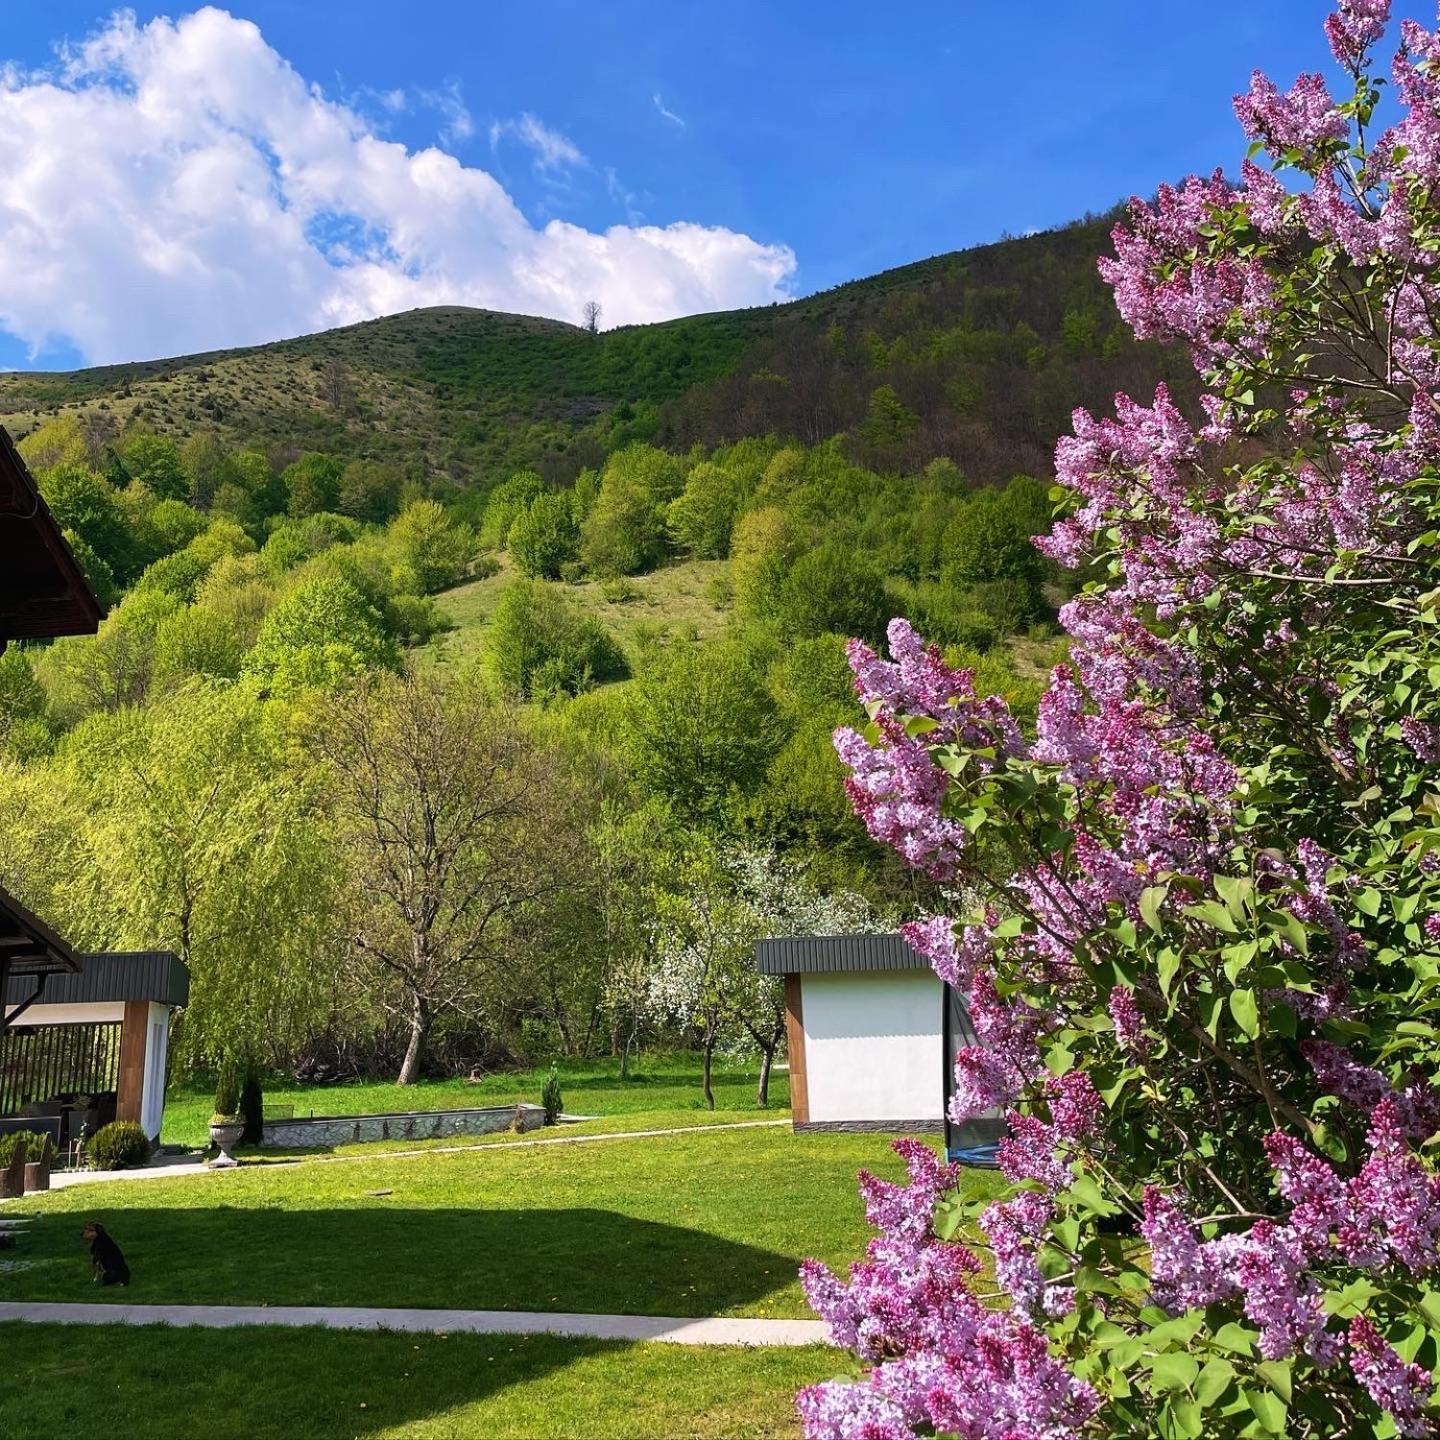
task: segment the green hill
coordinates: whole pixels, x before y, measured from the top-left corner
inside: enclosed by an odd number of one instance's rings
[[[550,484],[564,484],[629,440],[644,439],[678,450],[770,433],[812,444],[844,431],[858,462],[907,472],[946,454],[974,481],[1042,471],[1074,405],[1104,406],[1118,388],[1146,390],[1163,375],[1185,388],[1187,366],[1178,356],[1132,342],[1119,326],[1093,260],[1107,245],[1107,220],[1089,219],[1061,229],[925,260],[784,305],[590,333],[559,322],[452,307],[425,309],[259,347],[69,372],[0,374],[0,423],[20,437],[57,414],[78,412],[101,437],[135,422],[176,438],[211,430],[230,443],[263,447],[282,461],[308,449],[389,460],[414,478],[487,488],[519,467],[535,467]]]

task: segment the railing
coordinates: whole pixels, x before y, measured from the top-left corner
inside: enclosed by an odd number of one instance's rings
[[[17,1114],[23,1108],[63,1094],[95,1094],[116,1090],[118,1082],[121,1026],[120,1022],[26,1027],[22,1025],[0,1036],[0,1116]]]

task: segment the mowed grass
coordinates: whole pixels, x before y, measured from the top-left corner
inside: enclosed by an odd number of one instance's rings
[[[846,1370],[846,1357],[828,1348],[755,1349],[633,1345],[547,1337],[447,1336],[250,1328],[226,1331],[107,1327],[96,1329],[0,1324],[0,1435],[15,1437],[67,1436],[72,1440],[191,1440],[202,1434],[214,1440],[471,1440],[482,1437],[524,1440],[759,1440],[799,1435],[792,1397],[797,1389]]]
[[[728,560],[685,560],[616,582],[587,581],[575,584],[545,581],[587,613],[602,621],[633,663],[645,633],[707,638],[722,631],[727,615],[713,597],[712,586],[728,574]],[[496,556],[501,568],[493,575],[455,588],[436,597],[438,607],[456,627],[433,643],[429,653],[446,663],[462,663],[478,655],[484,646],[484,629],[505,588],[518,577],[508,552]]]
[[[589,1125],[586,1129],[653,1128],[789,1117],[788,1074],[782,1070],[771,1074],[768,1109],[756,1107],[757,1070],[747,1065],[717,1065],[714,1082],[717,1109],[712,1113],[703,1106],[699,1057],[685,1054],[642,1056],[633,1062],[630,1077],[620,1080],[618,1059],[607,1059],[558,1063],[566,1113],[624,1121],[622,1125]],[[381,1114],[515,1104],[521,1101],[539,1104],[549,1067],[491,1073],[474,1085],[463,1077],[424,1081],[405,1087],[382,1081],[350,1081],[322,1086],[276,1081],[266,1084],[265,1097],[269,1107],[291,1107],[295,1116]],[[214,1107],[213,1085],[190,1083],[172,1087],[168,1095],[162,1139],[167,1144],[196,1147],[208,1144],[208,1121]],[[390,1141],[343,1150],[411,1148],[407,1142]],[[463,1143],[464,1137],[448,1137],[442,1144]],[[506,1135],[479,1139],[511,1139]]]
[[[479,1308],[671,1315],[806,1316],[796,1268],[807,1255],[840,1266],[859,1255],[869,1235],[854,1179],[861,1166],[895,1179],[902,1169],[883,1135],[795,1135],[785,1128],[742,1129],[720,1126],[703,1133],[417,1156],[252,1166],[193,1177],[82,1185],[5,1206],[6,1214],[39,1213],[16,1258],[30,1265],[0,1274],[0,1299],[148,1303],[248,1303]],[[79,1229],[91,1217],[105,1223],[127,1254],[134,1278],[127,1290],[93,1287]],[[967,1182],[979,1194],[995,1190],[996,1178],[978,1171]]]

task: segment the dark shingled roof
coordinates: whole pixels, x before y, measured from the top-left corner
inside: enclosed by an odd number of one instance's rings
[[[78,961],[67,942],[7,891],[0,887],[0,963],[0,973],[15,977],[30,977],[75,969]],[[17,1004],[25,995],[19,995],[12,1001],[7,987],[6,1001]],[[31,983],[25,993],[34,989]]]
[[[899,934],[827,937],[796,937],[759,940],[755,947],[757,968],[762,973],[771,975],[929,970],[929,962],[918,954]]]
[[[97,599],[7,432],[0,426],[0,650],[9,641],[94,633],[103,614]]]
[[[37,1005],[91,1003],[139,1000],[180,1007],[188,1002],[190,979],[188,970],[172,951],[154,951],[77,954],[78,973],[51,975]],[[6,1005],[16,1005],[29,998],[34,989],[33,981],[11,978],[4,995]]]

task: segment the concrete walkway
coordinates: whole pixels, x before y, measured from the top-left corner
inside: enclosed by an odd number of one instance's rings
[[[786,1347],[832,1343],[825,1322],[792,1319],[690,1318],[505,1311],[342,1307],[148,1305],[82,1303],[0,1302],[0,1321],[86,1325],[165,1325],[183,1327],[228,1328],[239,1326],[313,1327],[421,1333],[542,1334],[610,1340],[706,1346],[723,1345]]]
[[[50,1189],[59,1190],[78,1185],[125,1180],[143,1180],[176,1178],[209,1172],[202,1158],[196,1156],[132,1169],[109,1171],[83,1170],[52,1172]],[[44,1192],[31,1192],[24,1198],[29,1199]]]

